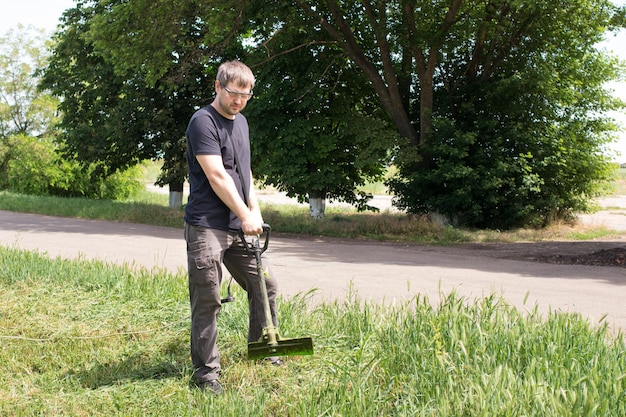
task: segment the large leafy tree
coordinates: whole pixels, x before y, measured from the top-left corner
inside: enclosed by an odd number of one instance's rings
[[[441,48],[451,35],[452,27],[458,20],[463,0],[420,1],[416,0],[390,1],[350,0],[340,1],[322,0],[318,1],[294,0],[305,13],[309,24],[319,26],[322,31],[328,34],[369,80],[379,99],[379,103],[393,121],[399,133],[413,146],[429,142],[432,135],[432,122],[434,75],[441,58]],[[417,110],[411,108],[412,102],[418,102]]]
[[[51,178],[32,168],[42,166],[48,171],[53,171],[54,167],[50,166],[53,149],[47,146],[53,136],[58,113],[57,109],[58,101],[46,92],[37,90],[36,68],[44,64],[46,57],[45,38],[42,32],[30,27],[19,25],[0,37],[0,188],[9,188],[23,192],[39,191],[50,184],[44,183]]]
[[[326,198],[351,203],[360,210],[375,209],[367,204],[369,197],[357,189],[368,180],[379,180],[386,168],[396,135],[384,113],[370,103],[376,102],[375,94],[362,74],[332,41],[317,38],[313,28],[292,24],[266,38],[261,47],[254,49],[248,60],[258,69],[259,86],[255,94],[256,98],[249,106],[250,122],[252,126],[253,150],[257,155],[256,173],[267,183],[274,185],[303,202],[308,197],[312,217],[323,217]],[[262,22],[254,27],[263,28],[270,26],[264,17]],[[259,11],[258,16],[273,16]],[[257,31],[257,36],[265,36]]]
[[[110,0],[91,0],[98,10],[89,20],[90,25],[84,36],[97,54],[110,65],[114,74],[123,79],[138,78],[140,88],[157,93],[162,100],[154,103],[154,112],[160,114],[160,122],[155,129],[147,131],[147,136],[160,148],[156,155],[164,160],[162,172],[157,182],[158,185],[170,184],[170,191],[182,192],[182,184],[187,172],[184,148],[184,134],[189,119],[195,110],[211,101],[217,66],[224,56],[236,56],[241,52],[239,33],[242,10],[246,2],[235,1],[207,2],[202,0],[168,1],[134,0],[130,1]]]
[[[169,184],[171,191],[182,192],[182,186],[186,173],[184,158],[184,134],[187,122],[193,111],[193,103],[200,101],[208,84],[203,67],[186,59],[187,49],[180,49],[174,59],[179,66],[166,66],[165,71],[155,76],[150,72],[142,70],[133,70],[127,66],[116,65],[115,57],[102,51],[102,47],[93,39],[92,32],[98,16],[106,16],[113,3],[95,1],[78,5],[64,14],[63,27],[58,34],[50,62],[45,69],[41,87],[49,89],[63,99],[60,106],[63,116],[60,126],[63,130],[66,152],[87,163],[99,163],[101,169],[93,175],[105,176],[134,165],[142,160],[161,158],[165,160],[164,168],[157,182],[161,185]],[[154,76],[156,80],[147,81]]]
[[[145,0],[121,1],[89,1],[89,13],[77,22],[80,29],[79,41],[90,50],[84,55],[95,59],[110,78],[99,87],[109,90],[95,97],[85,95],[75,102],[82,108],[93,105],[97,108],[86,120],[123,118],[125,114],[136,114],[132,106],[146,107],[142,103],[127,101],[128,93],[119,94],[115,81],[120,82],[122,90],[131,82],[137,100],[156,88],[174,93],[165,102],[157,100],[160,95],[151,98],[154,107],[168,108],[173,100],[191,111],[201,103],[202,88],[212,87],[205,77],[214,77],[216,65],[220,60],[241,57],[257,68],[259,77],[258,101],[249,107],[253,125],[255,110],[261,121],[253,126],[255,150],[260,157],[254,171],[269,183],[278,186],[303,200],[307,195],[322,199],[335,198],[355,204],[360,209],[368,208],[367,198],[355,189],[366,180],[380,177],[386,162],[393,132],[386,129],[385,122],[366,101],[373,98],[371,91],[363,87],[363,79],[336,49],[332,53],[317,49],[302,49],[300,54],[287,54],[280,60],[263,66],[264,57],[254,57],[255,49],[250,47],[252,24],[267,5],[257,3],[252,7],[244,2],[177,1],[154,4]],[[114,166],[115,162],[148,155],[153,151],[140,142],[143,153],[124,152],[122,159],[112,144],[122,141],[131,148],[146,126],[138,126],[133,135],[123,133],[99,137],[94,132],[89,137],[103,144],[101,155],[106,154],[106,166]],[[281,87],[277,75],[286,71],[273,71],[286,65],[296,71],[292,76],[303,87],[285,101],[274,95]],[[70,133],[70,142],[78,145],[79,141],[71,138],[82,129],[93,126],[77,113],[66,111],[64,120],[77,126],[65,125]],[[61,59],[64,63],[73,62],[78,71],[71,71],[77,79],[94,80],[94,65],[77,59],[71,62],[69,54]],[[180,159],[184,154],[179,146],[173,146],[171,155],[165,154],[166,167],[180,174],[184,165]],[[284,160],[282,153],[295,134],[305,145],[288,148],[292,165],[288,173],[276,162]],[[281,44],[298,45],[299,39],[292,29],[291,35],[282,38]],[[64,83],[70,74],[61,74],[58,92],[69,91]],[[153,133],[149,144],[155,147],[161,142]],[[103,107],[93,98],[110,97]],[[183,92],[192,90],[195,84],[197,96],[185,96]],[[307,77],[302,75],[314,65],[317,69]],[[177,124],[184,128],[189,112]],[[87,156],[85,150],[74,145],[73,150]],[[295,61],[306,56],[306,61],[296,66]],[[267,124],[271,113],[273,127]],[[61,37],[72,37],[69,31]],[[368,91],[356,94],[356,89]],[[288,111],[281,106],[292,106]],[[334,175],[328,174],[330,166]],[[319,83],[316,76],[323,76]],[[104,108],[111,108],[105,115]],[[320,107],[320,101],[327,103]]]
[[[601,153],[613,125],[598,115],[617,106],[602,89],[603,82],[617,75],[616,62],[605,59],[595,48],[603,33],[621,13],[604,0],[548,1],[544,2],[495,0],[385,1],[356,0],[328,1],[294,0],[309,17],[310,23],[329,35],[370,81],[383,107],[407,141],[397,159],[400,175],[389,183],[401,206],[412,212],[440,212],[453,221],[475,226],[508,227],[530,223],[535,224],[570,215],[573,210],[585,208],[587,199],[598,192],[597,184],[608,175],[608,159]]]
[[[0,36],[0,138],[5,139],[12,135],[41,135],[51,132],[57,119],[57,109],[58,101],[44,91],[38,91],[37,86],[38,79],[35,75],[36,69],[44,65],[46,58],[46,41],[42,32],[30,27],[19,26]]]
[[[530,3],[496,2],[491,1],[468,10],[474,17],[458,24],[458,41],[448,43],[440,50],[446,61],[438,69],[433,112],[434,134],[420,156],[428,155],[432,163],[425,165],[416,158],[400,158],[399,163],[402,177],[391,181],[392,189],[400,196],[399,205],[413,212],[440,211],[453,221],[472,226],[503,228],[524,225],[543,225],[555,219],[569,218],[574,211],[587,209],[590,197],[598,195],[600,182],[608,178],[610,171],[609,159],[604,149],[615,126],[601,114],[619,105],[604,89],[603,82],[617,76],[617,62],[596,50],[595,46],[601,39],[613,11],[607,2]]]
[[[50,61],[44,71],[41,87],[49,89],[55,94],[63,98],[60,106],[63,116],[60,126],[64,133],[63,140],[69,154],[84,162],[101,162],[101,175],[105,176],[134,164],[139,160],[150,157],[153,152],[151,143],[141,141],[141,124],[148,121],[141,114],[150,113],[152,107],[145,108],[145,103],[151,100],[136,79],[125,79],[116,75],[111,65],[95,52],[93,46],[86,42],[84,36],[89,27],[90,17],[96,12],[96,8],[78,7],[66,11],[64,18],[65,29],[57,37]]]
[[[254,169],[257,175],[302,200],[307,196],[317,199],[334,198],[352,203],[361,209],[369,208],[366,196],[355,190],[367,180],[378,178],[384,169],[393,132],[386,129],[385,122],[367,102],[371,92],[358,96],[343,84],[355,84],[351,77],[360,80],[357,89],[363,89],[363,79],[336,49],[333,53],[308,48],[267,65],[258,65],[259,85],[256,102],[249,107],[252,117],[255,153],[262,155]],[[162,83],[178,93],[185,83],[201,82],[195,69],[204,68],[203,74],[215,75],[215,64],[222,56],[226,59],[237,56],[246,59],[252,65],[264,61],[264,57],[253,57],[255,49],[249,46],[254,22],[268,10],[264,3],[178,1],[154,3],[143,0],[134,0],[129,2],[111,1],[91,2],[102,7],[88,19],[90,26],[83,36],[93,48],[94,52],[111,66],[113,75],[141,76],[148,87]],[[286,73],[274,69],[286,66],[296,71],[289,74],[304,88],[288,97],[280,95],[281,84],[276,75]],[[296,136],[301,145],[289,148],[289,160],[294,163],[286,171],[275,161],[284,161],[284,141],[293,141]],[[310,68],[317,67],[316,72],[305,77],[301,72],[306,66],[295,61],[304,57]],[[298,47],[298,35],[293,38],[282,36],[282,41]],[[175,154],[166,159],[166,168],[172,160],[177,168],[182,167]],[[317,77],[325,74],[324,82],[318,82]],[[286,112],[283,108],[284,104],[293,107]],[[320,100],[328,103],[319,108]],[[324,71],[328,64],[333,71]],[[290,34],[295,35],[295,30],[291,27]],[[330,168],[334,175],[327,174]],[[281,16],[288,16],[281,10]]]

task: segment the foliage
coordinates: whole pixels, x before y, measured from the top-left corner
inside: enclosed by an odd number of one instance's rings
[[[28,135],[41,135],[45,133],[51,133],[58,116],[56,108],[59,102],[46,93],[37,90],[38,77],[35,76],[36,69],[43,66],[47,57],[45,52],[46,41],[41,31],[19,25],[17,27],[0,36],[0,140],[5,140],[8,136],[17,134]]]
[[[368,198],[365,193],[356,190],[367,181],[376,181],[382,178],[389,160],[389,152],[396,138],[384,114],[369,104],[375,97],[367,82],[348,60],[332,45],[316,42],[305,44],[310,28],[298,27],[283,30],[273,36],[251,60],[263,61],[266,51],[296,49],[286,55],[276,57],[260,66],[255,98],[249,106],[254,167],[256,176],[266,184],[272,185],[303,202],[309,197],[343,201],[356,206],[358,210],[375,209],[367,204]]]
[[[60,126],[64,133],[65,154],[107,169],[94,173],[101,177],[137,164],[146,159],[164,158],[167,162],[158,183],[172,185],[181,189],[186,173],[186,165],[184,161],[184,134],[187,122],[193,112],[193,107],[205,89],[203,68],[189,63],[184,58],[187,50],[178,50],[178,56],[187,73],[175,83],[168,79],[169,73],[153,84],[149,84],[144,73],[137,71],[120,72],[107,54],[103,54],[90,39],[93,21],[97,16],[106,15],[107,8],[98,2],[87,2],[65,12],[63,29],[57,33],[56,43],[49,64],[44,70],[42,85],[64,100],[60,104],[63,116]]]
[[[55,155],[53,145],[49,142],[32,137],[22,136],[11,136],[0,143],[0,188],[12,190],[28,194],[46,194],[49,184],[54,183],[61,173],[60,171],[55,171],[54,166]]]
[[[235,288],[236,302],[224,306],[220,318],[220,346],[224,372],[221,379],[227,391],[219,398],[200,392],[192,387],[188,344],[188,303],[184,276],[94,261],[50,259],[39,254],[0,247],[0,286],[4,302],[0,306],[1,347],[0,352],[0,413],[4,415],[215,415],[342,415],[489,416],[494,415],[623,416],[626,412],[626,349],[622,335],[611,336],[606,326],[593,327],[578,315],[552,312],[543,317],[536,307],[523,314],[494,294],[471,301],[451,293],[434,302],[420,296],[390,305],[361,302],[354,293],[344,301],[312,305],[309,293],[278,301],[278,312],[284,337],[313,336],[315,356],[288,359],[287,366],[275,369],[245,359],[247,308],[243,291]]]
[[[147,86],[154,86],[164,82],[174,88],[183,84],[189,87],[201,82],[202,69],[213,66],[222,56],[236,53],[233,48],[237,49],[242,21],[242,14],[247,6],[246,2],[231,0],[214,1],[198,0],[183,0],[161,1],[157,4],[150,0],[134,0],[130,1],[112,0],[89,0],[96,9],[94,13],[89,19],[89,27],[85,34],[89,44],[94,46],[95,51],[114,67],[116,75],[137,74],[144,78]],[[210,90],[213,84],[209,82],[202,87]]]
[[[587,210],[590,199],[602,193],[602,183],[609,179],[614,168],[604,150],[616,126],[602,114],[621,105],[617,100],[611,98],[604,88],[605,81],[619,76],[617,62],[600,54],[594,46],[600,39],[610,16],[605,2],[584,2],[584,6],[571,4],[554,7],[542,3],[487,9],[481,19],[486,23],[474,40],[468,33],[444,48],[444,55],[453,57],[442,70],[437,88],[433,140],[418,154],[405,153],[397,159],[400,175],[389,182],[391,190],[398,198],[398,205],[412,213],[440,212],[454,223],[475,227],[504,228],[523,226],[544,226],[557,219],[570,219],[574,212]],[[424,163],[424,155],[430,155],[429,163]],[[507,18],[507,25],[495,24]]]
[[[347,0],[338,2],[296,1],[294,10],[267,14],[267,23],[259,25],[255,38],[270,61],[283,60],[282,54],[302,56],[300,49],[329,48],[332,42],[370,82],[380,109],[384,109],[406,141],[397,147],[398,176],[389,183],[400,207],[414,213],[439,212],[455,223],[477,227],[508,228],[522,225],[541,226],[558,219],[568,219],[574,211],[585,209],[590,198],[596,196],[610,173],[609,157],[602,152],[616,126],[600,115],[619,106],[604,90],[604,81],[618,77],[618,63],[601,55],[594,47],[606,30],[620,25],[622,13],[606,0],[544,3],[499,1],[487,2],[449,0],[437,2],[397,1],[370,2]],[[290,36],[299,40],[299,46],[286,43],[274,49],[278,39]],[[283,159],[287,151],[278,154]]]
[[[412,45],[408,46],[407,41],[412,33],[419,33],[424,37],[435,36],[441,38],[447,34],[445,28],[441,28],[439,19],[448,8],[447,1],[429,2],[425,5],[414,2],[383,1],[375,3],[367,1],[350,0],[333,2],[295,0],[300,15],[311,31],[323,39],[329,38],[342,50],[344,55],[358,68],[369,82],[377,97],[376,105],[385,111],[399,133],[414,145],[419,141],[416,125],[424,132],[429,129],[427,125],[420,126],[413,117],[421,118],[420,112],[412,110],[410,98],[414,94],[419,94],[421,106],[428,107],[428,112],[432,111],[431,98],[431,79],[434,66],[425,62],[426,49],[425,39],[411,39]],[[416,19],[411,19],[414,13],[418,15]],[[416,64],[419,73],[414,72]],[[454,5],[461,0],[453,0]]]
[[[253,17],[258,18],[269,5],[259,3],[249,11],[239,3],[180,1],[157,7],[147,6],[143,0],[128,2],[89,2],[66,13],[66,29],[60,33],[51,65],[46,69],[45,85],[65,99],[62,105],[64,115],[62,125],[67,133],[68,149],[83,160],[102,161],[113,170],[135,163],[142,158],[150,158],[159,152],[165,161],[163,175],[157,183],[161,184],[185,171],[182,155],[184,127],[193,109],[210,94],[209,75],[214,77],[218,62],[230,56],[246,56],[241,45]],[[341,59],[336,63],[337,51],[312,48],[299,55],[277,61],[259,71],[258,105],[250,106],[256,149],[264,149],[255,170],[267,183],[276,185],[303,199],[310,193],[351,202],[361,209],[367,208],[365,195],[354,190],[367,180],[381,177],[394,134],[368,104],[372,93],[357,95],[356,90],[364,91],[363,80]],[[273,97],[283,88],[273,69],[281,68],[280,75],[287,71],[300,78],[297,74],[283,67],[296,66],[298,72],[309,75],[293,81],[304,88],[281,100]],[[289,160],[302,162],[287,169],[274,162],[284,160],[284,146],[295,139],[294,131],[298,141],[305,141],[310,145],[291,147]],[[141,109],[161,117],[170,124],[160,129],[155,128],[161,119],[144,122]],[[291,33],[279,42],[297,45],[300,40]],[[172,125],[178,125],[178,135],[167,139],[158,135],[176,131]],[[319,109],[319,100],[326,100],[325,108]],[[266,160],[266,150],[275,148]],[[141,100],[146,93],[149,104]],[[85,137],[91,146],[84,147]],[[269,124],[267,115],[274,115]],[[264,122],[254,122],[255,116]],[[326,171],[332,166],[332,176]],[[310,116],[299,117],[306,111]],[[285,106],[293,107],[286,113]]]
[[[594,47],[606,31],[623,25],[624,9],[614,7],[608,0],[534,1],[423,0],[254,2],[178,0],[154,6],[146,0],[90,0],[65,13],[66,25],[59,35],[52,63],[47,70],[48,86],[64,99],[64,128],[68,134],[68,150],[87,161],[101,161],[112,169],[138,163],[143,158],[166,158],[161,183],[183,182],[182,131],[191,113],[207,95],[217,62],[236,56],[252,64],[259,77],[258,103],[250,102],[258,172],[266,182],[303,199],[305,194],[327,195],[366,208],[367,198],[355,191],[364,180],[377,178],[390,156],[399,167],[398,176],[389,183],[398,198],[398,205],[412,212],[435,211],[458,223],[479,227],[513,227],[519,225],[544,225],[585,207],[609,172],[608,157],[602,152],[616,126],[600,115],[621,105],[608,99],[603,83],[618,76],[619,63],[600,54]],[[404,142],[395,141],[394,134],[404,137]],[[397,132],[387,131],[391,123]]]
[[[46,137],[37,138],[28,136],[19,135],[10,137],[0,143],[0,189],[7,189],[15,192],[36,195],[52,195],[68,197],[83,197],[101,199],[124,199],[138,192],[143,185],[136,181],[137,169],[132,169],[101,177],[95,176],[96,172],[106,172],[106,167],[101,167],[94,163],[85,165],[74,160],[64,159],[60,154],[54,141]]]
[[[129,139],[131,143],[141,136],[142,142],[149,140],[154,150],[149,153],[149,157],[164,159],[162,173],[155,184],[162,185],[169,184],[172,191],[182,191],[182,184],[187,175],[187,166],[185,158],[185,131],[189,120],[194,111],[210,102],[213,94],[213,84],[219,63],[227,56],[235,56],[240,53],[239,23],[245,3],[234,1],[208,2],[204,0],[177,0],[155,4],[152,0],[106,1],[91,0],[95,11],[87,18],[88,24],[84,31],[84,38],[94,54],[104,61],[114,75],[125,80],[132,78],[136,80],[136,90],[147,95],[148,103],[145,124]],[[132,111],[133,103],[127,109],[113,103],[110,109],[122,117]]]

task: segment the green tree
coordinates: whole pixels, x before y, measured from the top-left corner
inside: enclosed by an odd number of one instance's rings
[[[203,0],[89,0],[84,2],[93,6],[97,10],[89,17],[89,27],[84,36],[97,52],[113,65],[116,73],[121,75],[140,74],[148,86],[166,82],[176,87],[186,78],[191,78],[196,75],[195,68],[199,63],[210,69],[224,54],[231,55],[240,53],[239,45],[245,22],[243,16],[249,6],[248,2],[236,0],[211,1]],[[213,84],[207,86],[210,92]]]
[[[38,78],[35,74],[37,68],[43,66],[47,58],[46,51],[46,40],[42,32],[30,27],[20,25],[0,37],[0,138],[5,139],[12,135],[42,135],[52,130],[57,119],[57,109],[58,101],[48,94],[37,89]]]
[[[309,24],[315,25],[328,34],[363,73],[370,82],[378,97],[379,103],[393,121],[398,131],[414,147],[428,143],[432,135],[432,123],[434,76],[440,62],[442,45],[448,39],[461,11],[462,0],[419,1],[415,0],[371,2],[367,0],[321,1],[294,0],[296,4],[307,14]],[[411,108],[414,102],[419,103],[416,110]]]
[[[426,1],[414,0],[374,2],[367,0],[319,1],[294,0],[320,30],[330,36],[371,82],[382,106],[406,141],[398,155],[399,176],[389,183],[398,198],[399,206],[411,212],[438,212],[457,222],[473,226],[510,227],[515,225],[544,223],[553,218],[567,217],[574,210],[584,208],[586,201],[598,192],[597,184],[608,175],[608,158],[602,155],[602,150],[614,125],[598,115],[617,106],[601,87],[603,82],[618,75],[616,62],[604,58],[594,47],[609,26],[618,22],[622,13],[605,0],[578,0],[565,3],[555,1],[457,0]]]
[[[90,20],[92,27],[83,33],[98,56],[105,59],[113,74],[154,86],[169,74],[168,92],[189,72],[179,62],[180,51],[189,50],[187,63],[199,63],[211,72],[211,64],[226,56],[252,59],[260,80],[267,80],[267,94],[259,84],[259,95],[273,102],[257,105],[260,112],[280,102],[276,62],[288,86],[294,80],[307,95],[281,103],[295,108],[282,110],[285,119],[274,119],[295,148],[293,125],[319,139],[323,151],[300,145],[304,158],[284,158],[284,152],[275,152],[274,164],[289,170],[289,165],[321,152],[318,169],[331,173],[336,161],[326,157],[330,144],[341,153],[350,134],[343,134],[337,107],[333,107],[341,92],[347,119],[371,118],[378,127],[390,120],[404,140],[395,159],[400,175],[389,183],[401,206],[412,212],[438,212],[467,225],[509,227],[519,224],[538,224],[572,213],[597,192],[596,186],[607,174],[607,159],[600,154],[613,125],[598,115],[617,106],[604,92],[601,84],[617,75],[617,62],[606,59],[593,47],[608,28],[623,21],[623,10],[614,8],[608,0],[574,0],[564,3],[554,0],[538,3],[528,0],[394,0],[380,1],[362,0],[270,2],[214,2],[183,0],[146,5],[147,0],[89,2],[103,7]],[[295,174],[276,177],[268,168],[267,179],[286,185],[301,187],[303,183]],[[335,78],[351,88],[330,90],[330,95],[321,93]],[[314,63],[304,70],[297,60]],[[370,84],[364,87],[354,69]],[[306,78],[309,67],[318,79]],[[331,56],[341,50],[344,60]],[[238,47],[248,45],[250,56]],[[317,99],[317,112],[309,112]],[[381,150],[380,162],[389,150]]]
[[[105,2],[91,2],[91,5],[81,4],[65,13],[63,19],[64,27],[56,34],[57,39],[50,61],[44,72],[42,87],[47,88],[63,99],[60,105],[63,115],[60,126],[63,130],[66,153],[88,164],[96,163],[102,168],[93,172],[96,177],[104,177],[137,164],[141,160],[163,158],[166,162],[157,183],[161,185],[169,184],[171,191],[180,197],[171,201],[171,205],[181,206],[182,202],[182,187],[186,173],[184,162],[184,134],[188,120],[193,111],[191,104],[204,94],[205,78],[202,67],[189,65],[182,50],[177,53],[177,60],[188,70],[183,74],[173,74],[169,71],[153,84],[148,83],[144,72],[115,67],[108,54],[102,54],[91,40],[89,34],[95,17],[106,13]]]
[[[506,2],[490,2],[486,7],[474,9],[476,25],[459,24],[461,42],[451,43],[442,49],[443,56],[451,57],[441,68],[435,93],[434,139],[425,147],[433,162],[426,167],[414,158],[399,158],[398,162],[402,176],[391,181],[391,188],[399,197],[399,205],[412,213],[440,212],[453,222],[476,227],[504,228],[527,225],[544,225],[555,219],[569,219],[574,212],[587,209],[590,198],[599,195],[601,182],[610,177],[611,167],[609,157],[602,152],[616,126],[603,113],[620,105],[603,87],[604,82],[618,75],[617,60],[603,55],[595,49],[612,17],[613,10],[607,2],[584,2],[562,4],[532,3],[521,5]]]
[[[99,168],[97,164],[82,164],[75,160],[63,158],[58,151],[58,146],[53,136],[34,137],[20,134],[11,136],[0,142],[0,189],[6,189],[16,192],[33,195],[53,195],[67,197],[83,197],[99,199],[123,199],[135,194],[144,186],[136,179],[138,175],[137,169],[130,169],[107,177],[94,180],[93,172]]]
[[[258,67],[258,86],[254,99],[249,106],[253,151],[256,155],[255,174],[267,183],[276,186],[301,202],[309,201],[311,217],[323,217],[326,198],[347,202],[361,210],[376,209],[368,205],[369,196],[356,190],[368,180],[380,180],[389,161],[389,151],[393,146],[396,135],[379,107],[368,104],[376,100],[374,93],[362,75],[332,42],[312,38],[310,43],[304,43],[311,29],[293,25],[283,29],[264,42],[262,48],[255,48],[250,60]],[[268,26],[268,22],[255,27]]]
[[[62,49],[63,38],[55,56],[67,70],[53,71],[57,93],[68,92],[71,97],[65,108],[64,125],[68,133],[71,150],[86,159],[88,150],[79,148],[81,129],[98,126],[99,132],[91,132],[92,147],[107,158],[106,165],[114,167],[120,156],[109,147],[95,144],[111,142],[120,147],[120,135],[106,135],[105,121],[84,125],[86,120],[109,119],[115,114],[120,121],[138,104],[120,98],[116,84],[133,82],[134,98],[142,88],[174,92],[165,102],[153,101],[164,114],[171,116],[166,110],[174,100],[189,110],[179,125],[184,127],[193,109],[201,102],[201,94],[185,96],[183,92],[196,90],[204,93],[205,101],[212,92],[210,82],[203,84],[205,77],[215,75],[216,63],[236,56],[254,62],[241,43],[249,42],[253,18],[261,13],[257,5],[252,6],[238,2],[177,1],[155,4],[141,0],[128,1],[92,1],[89,15],[84,14],[72,24],[80,33],[71,44],[72,34],[68,29],[66,36],[69,47]],[[278,80],[270,76],[273,66],[259,66],[259,105],[251,104],[250,110],[254,115],[255,107],[265,122],[272,113],[276,127],[280,126],[281,136],[277,138],[274,130],[264,123],[253,128],[255,149],[263,149],[263,157],[254,170],[270,184],[275,184],[303,200],[308,194],[323,199],[328,197],[350,202],[363,209],[367,207],[365,196],[354,190],[367,179],[378,178],[382,173],[393,133],[385,131],[385,121],[373,111],[366,112],[371,92],[357,96],[347,89],[339,93],[337,86],[351,79],[361,79],[342,57],[321,84],[313,77],[303,77],[297,82],[308,82],[302,87],[307,94],[296,109],[285,111],[281,106],[289,104],[273,97]],[[295,147],[289,151],[305,164],[291,166],[290,172],[299,171],[296,175],[286,176],[275,162],[281,158],[281,137],[291,138],[297,124],[300,137],[306,133],[306,141],[316,146]],[[181,143],[173,140],[165,143],[172,153],[165,156],[165,166],[172,172],[180,172]],[[317,50],[309,50],[307,59],[318,68],[316,73],[321,76],[325,62],[315,63]],[[94,80],[97,74],[106,74],[105,83],[89,83],[87,90],[78,80]],[[72,103],[81,112],[93,108],[86,117],[69,107]],[[316,107],[320,99],[328,101],[323,110]],[[299,118],[298,113],[308,110],[310,117]],[[271,148],[276,150],[268,161],[266,150]],[[134,137],[126,134],[128,145],[133,146]],[[95,88],[106,89],[95,95],[89,92]],[[325,173],[328,167],[333,167],[334,175]],[[281,64],[291,65],[289,60],[282,59]],[[73,92],[74,86],[79,86],[81,93]],[[273,87],[263,88],[264,83],[271,83]],[[82,55],[75,60],[72,54]],[[350,121],[341,119],[349,115]],[[295,94],[290,100],[298,100]]]

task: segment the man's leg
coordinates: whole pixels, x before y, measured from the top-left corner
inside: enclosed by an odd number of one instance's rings
[[[257,342],[262,336],[263,327],[266,327],[264,309],[260,286],[260,280],[254,255],[248,253],[241,243],[239,237],[235,237],[235,242],[225,251],[223,260],[224,264],[233,277],[243,289],[247,291],[250,312],[248,342]],[[271,270],[269,258],[263,253],[262,258],[263,269],[268,271],[269,278],[261,277],[265,279],[270,306],[271,314],[274,326],[278,325],[276,317],[276,309],[275,302],[277,294],[277,282],[274,277]]]
[[[220,371],[220,363],[217,345],[217,317],[221,309],[220,292],[220,286],[222,277],[221,264],[221,256],[232,240],[227,232],[201,227],[185,224],[185,236],[187,247],[189,290],[191,313],[191,356],[194,369],[194,377],[197,383],[218,379]]]

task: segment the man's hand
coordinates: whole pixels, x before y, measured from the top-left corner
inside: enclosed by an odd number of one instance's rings
[[[251,215],[250,220],[242,220],[242,231],[247,235],[259,235],[263,233],[263,222],[253,218]]]
[[[249,215],[244,218],[240,218],[242,225],[242,229],[245,235],[259,235],[263,233],[263,226],[264,222],[260,212],[258,209],[253,209],[249,211]]]

